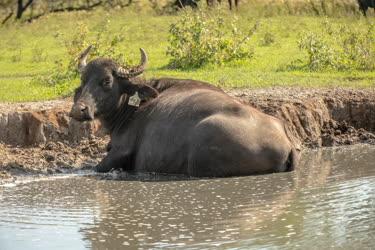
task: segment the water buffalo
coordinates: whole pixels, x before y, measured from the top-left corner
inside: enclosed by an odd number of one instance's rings
[[[179,8],[183,8],[187,6],[191,7],[192,8],[197,8],[198,6],[198,5],[196,0],[177,0],[174,2],[174,6],[177,6]]]
[[[234,5],[237,9],[239,0],[228,0],[230,10],[232,10],[232,9],[233,3]],[[216,1],[214,0],[207,0],[207,4],[208,6],[212,6],[214,5]],[[217,0],[218,3],[221,4],[222,0]]]
[[[199,0],[176,0],[174,4],[176,6],[180,8],[185,8],[183,7],[189,6],[192,8],[197,8],[198,6],[197,2],[199,2]],[[237,9],[239,0],[228,0],[230,10],[232,10],[232,6],[234,5]],[[207,0],[207,6],[214,6],[216,2],[217,1],[220,5],[222,1],[223,0]]]
[[[75,120],[83,121],[98,118],[111,134],[111,146],[107,155],[96,167],[97,172],[107,172],[113,169],[121,168],[128,171],[180,174],[199,177],[216,177],[237,176],[289,171],[293,170],[297,161],[297,153],[287,136],[282,122],[251,107],[246,105],[224,93],[221,89],[200,81],[171,79],[165,78],[146,81],[136,77],[144,71],[147,60],[146,52],[141,49],[141,65],[126,69],[110,59],[99,58],[85,64],[90,47],[81,54],[79,61],[79,69],[82,73],[81,84],[75,95],[71,115]],[[142,102],[139,107],[129,104],[129,100],[138,94]]]
[[[366,15],[368,8],[374,8],[375,10],[375,0],[358,0],[359,8],[363,13],[365,17],[367,14]]]

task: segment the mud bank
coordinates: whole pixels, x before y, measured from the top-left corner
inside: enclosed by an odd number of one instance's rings
[[[70,99],[45,102],[10,104],[0,104],[0,179],[7,179],[24,174],[50,174],[95,166],[105,154],[108,138],[98,122],[86,123],[79,123],[69,118],[68,113],[72,104]],[[328,146],[350,145],[360,143],[375,143],[375,89],[360,90],[348,89],[314,89],[292,88],[269,88],[254,90],[250,89],[232,90],[227,93],[245,102],[285,121],[289,135],[299,146],[310,148]]]
[[[362,89],[364,90],[339,88],[333,89],[316,89],[294,88],[268,88],[270,89],[250,90],[235,90],[230,92],[230,94],[255,107],[269,114],[284,120],[287,127],[295,141],[304,147],[312,148],[328,146],[351,145],[359,143],[375,143],[375,89]]]

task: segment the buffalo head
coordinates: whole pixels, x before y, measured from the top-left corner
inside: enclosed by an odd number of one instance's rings
[[[89,46],[80,56],[78,62],[78,69],[81,74],[81,85],[76,89],[74,97],[74,104],[71,111],[71,116],[78,121],[92,120],[100,117],[114,115],[114,110],[118,109],[129,101],[129,97],[133,96],[138,92],[143,99],[148,99],[157,95],[157,91],[148,85],[138,84],[134,81],[134,77],[142,74],[147,63],[147,56],[145,51],[141,48],[141,63],[137,66],[127,68],[120,65],[111,59],[105,58],[98,58],[87,63],[87,58],[92,46]]]

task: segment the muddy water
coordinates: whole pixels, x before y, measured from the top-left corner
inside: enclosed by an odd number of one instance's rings
[[[375,245],[375,147],[367,146],[354,147],[305,152],[301,166],[296,172],[269,175],[235,178],[200,180],[176,180],[170,181],[142,176],[142,181],[131,178],[125,181],[101,180],[95,177],[80,177],[46,180],[22,184],[11,187],[0,187],[0,249],[117,249],[127,247],[132,248],[235,248],[254,249],[265,248],[269,249],[282,248],[317,249],[337,248],[344,249],[372,249]]]

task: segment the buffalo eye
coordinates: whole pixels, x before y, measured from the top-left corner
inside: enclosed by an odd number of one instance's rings
[[[102,83],[102,86],[107,89],[110,89],[112,84],[112,79],[109,77],[108,77],[104,79]]]

